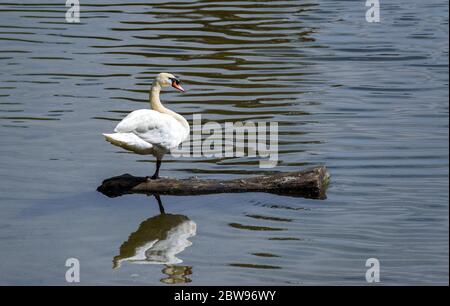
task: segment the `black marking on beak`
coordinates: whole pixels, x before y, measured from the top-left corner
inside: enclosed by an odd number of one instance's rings
[[[179,77],[174,77],[176,78],[168,78],[170,79],[172,83],[172,87],[173,87],[180,91],[184,92],[185,90],[182,88],[181,83],[182,83]]]
[[[175,85],[180,85],[182,83],[180,78],[176,76],[175,78],[170,78],[171,82],[177,84]]]

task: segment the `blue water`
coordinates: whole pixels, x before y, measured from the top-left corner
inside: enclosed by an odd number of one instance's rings
[[[366,23],[364,1],[235,1],[183,0],[159,1],[125,0],[81,1],[81,24],[66,24],[64,1],[22,1],[16,3],[0,1],[0,284],[65,284],[66,258],[75,257],[81,262],[81,284],[126,284],[259,285],[366,284],[366,259],[379,259],[381,285],[448,284],[448,220],[449,178],[448,4],[447,0],[381,2],[381,23]],[[162,97],[166,105],[190,119],[200,113],[205,121],[275,121],[279,123],[279,165],[272,171],[294,171],[325,164],[332,176],[326,200],[303,199],[256,193],[181,197],[161,196],[165,211],[170,214],[167,228],[158,223],[159,208],[152,197],[133,195],[110,199],[95,191],[103,180],[120,174],[151,175],[154,169],[153,158],[127,154],[105,142],[100,133],[109,132],[129,111],[148,107],[148,90],[154,76],[164,70],[181,76],[188,91],[185,95],[169,90]],[[161,171],[162,176],[229,179],[264,172],[252,158],[167,158]],[[113,270],[113,261],[137,236],[137,246],[171,237],[186,225],[194,225],[176,257],[183,262],[165,264],[124,261],[120,267]]]

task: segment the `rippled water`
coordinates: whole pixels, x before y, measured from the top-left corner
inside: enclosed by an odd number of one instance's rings
[[[381,24],[366,23],[364,1],[216,1],[202,0],[138,1],[81,1],[81,24],[66,24],[64,1],[0,2],[0,284],[65,284],[66,258],[75,257],[81,261],[81,284],[153,284],[169,283],[254,285],[311,284],[365,284],[366,259],[373,257],[380,259],[382,284],[448,284],[448,160],[448,3],[442,0],[381,2]],[[184,96],[171,90],[163,94],[163,102],[191,120],[194,113],[201,113],[205,121],[278,121],[280,128],[280,165],[273,171],[292,171],[325,163],[333,176],[326,201],[311,200],[256,193],[186,197],[161,197],[167,216],[162,218],[154,198],[136,195],[110,199],[94,191],[103,179],[122,174],[149,175],[154,169],[153,159],[125,153],[105,142],[100,133],[109,131],[131,110],[148,107],[148,89],[156,73],[167,70],[181,76],[188,91]],[[176,177],[231,178],[262,172],[253,158],[168,158],[161,175]],[[138,264],[129,256],[156,240],[162,241],[140,259],[154,264]]]

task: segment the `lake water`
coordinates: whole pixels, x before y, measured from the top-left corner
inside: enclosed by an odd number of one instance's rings
[[[0,284],[65,284],[66,259],[76,257],[81,263],[81,284],[131,284],[148,285],[187,283],[194,285],[365,285],[366,259],[379,259],[381,284],[448,284],[449,252],[448,206],[449,180],[448,2],[441,0],[421,1],[415,0],[381,1],[381,23],[366,23],[364,1],[300,0],[267,1],[151,0],[119,0],[81,1],[81,24],[65,23],[65,0],[0,2]],[[191,120],[194,114],[202,114],[203,121],[274,121],[279,123],[279,166],[269,171],[294,171],[325,164],[332,176],[325,201],[254,193],[181,197],[161,196],[167,215],[160,217],[157,202],[151,196],[131,195],[110,199],[95,190],[104,179],[125,173],[143,176],[154,173],[154,158],[128,154],[104,141],[100,133],[109,132],[129,111],[148,107],[148,90],[155,75],[164,70],[181,76],[188,91],[185,95],[168,89],[161,98],[166,105]],[[251,158],[173,158],[168,156],[160,175],[173,177],[234,178],[266,172]],[[162,241],[147,259],[132,259],[133,251],[156,240]]]

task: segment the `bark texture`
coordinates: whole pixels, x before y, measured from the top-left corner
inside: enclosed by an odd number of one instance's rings
[[[136,177],[126,174],[105,180],[97,190],[102,193],[110,197],[116,197],[125,194],[139,193],[146,194],[169,195],[183,196],[188,195],[196,195],[222,193],[263,192],[290,196],[320,199],[326,199],[326,189],[330,176],[325,166],[321,166],[297,172],[280,173],[229,180],[207,180],[199,179],[195,177],[183,179],[163,178],[156,180],[151,180],[144,177]]]

